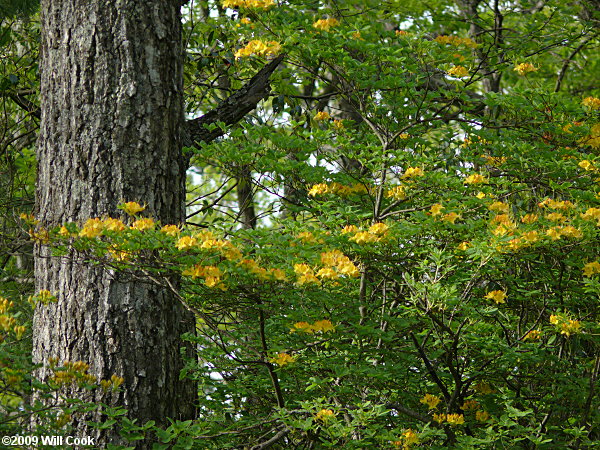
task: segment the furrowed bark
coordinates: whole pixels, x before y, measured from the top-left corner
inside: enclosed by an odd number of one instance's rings
[[[108,1],[42,0],[41,121],[38,147],[37,218],[47,227],[75,221],[81,225],[87,218],[120,215],[116,207],[122,201],[138,201],[147,205],[146,213],[165,224],[184,222],[185,164],[180,154],[183,104],[180,0],[130,0]],[[114,374],[124,377],[123,391],[118,394],[104,393],[100,388],[92,393],[70,391],[89,401],[123,405],[129,410],[129,417],[143,423],[150,419],[164,424],[167,417],[188,418],[192,417],[195,392],[193,382],[178,380],[183,363],[180,353],[182,333],[194,332],[194,319],[168,290],[155,285],[133,280],[113,271],[87,262],[79,255],[73,254],[68,258],[53,257],[47,247],[37,246],[35,257],[36,288],[49,290],[58,296],[58,303],[37,307],[34,319],[34,362],[44,364],[38,374],[43,380],[53,375],[47,359],[56,357],[60,362],[80,360],[90,364],[90,374],[105,380]],[[74,426],[84,435],[100,438],[100,446],[119,441],[116,429],[99,434],[84,424],[91,417],[74,417]]]

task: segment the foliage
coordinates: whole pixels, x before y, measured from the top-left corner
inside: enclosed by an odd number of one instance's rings
[[[143,211],[143,198],[122,206],[123,218],[93,218],[48,230],[28,216],[21,222],[33,239],[53,245],[57,255],[68,256],[73,250],[102,265],[127,271],[172,288],[171,277],[181,276],[180,298],[197,314],[198,336],[187,336],[198,348],[198,361],[189,361],[185,375],[199,381],[199,420],[173,423],[166,429],[126,421],[124,409],[109,410],[107,427],[119,422],[133,442],[151,432],[158,448],[235,448],[272,443],[281,448],[481,448],[592,448],[598,439],[599,312],[600,136],[597,47],[599,16],[586,4],[507,2],[492,7],[476,1],[437,1],[426,8],[419,2],[293,2],[231,1],[188,6],[186,23],[186,87],[188,114],[205,113],[247,80],[276,52],[286,53],[285,64],[273,75],[271,97],[221,140],[191,150],[198,181],[223,180],[189,207],[209,215],[210,229],[157,223]],[[224,194],[246,182],[253,194],[244,203]],[[257,227],[242,219],[244,211],[252,206],[260,217]],[[3,366],[3,380],[16,362]],[[16,353],[3,341],[1,351]]]

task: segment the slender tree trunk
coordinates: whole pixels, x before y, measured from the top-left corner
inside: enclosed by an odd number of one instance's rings
[[[46,227],[73,221],[80,223],[91,217],[118,216],[117,203],[135,200],[148,206],[145,212],[163,223],[180,223],[184,220],[185,166],[180,154],[183,108],[180,0],[42,0],[41,110],[42,116],[38,148],[37,216]],[[58,358],[59,362],[80,360],[90,364],[90,373],[104,380],[114,374],[124,377],[124,391],[119,394],[106,394],[100,389],[86,396],[88,400],[122,405],[129,409],[129,417],[141,423],[151,419],[164,424],[166,417],[189,418],[192,414],[195,395],[193,383],[178,380],[183,363],[180,353],[182,333],[194,331],[194,320],[170,292],[158,286],[132,280],[110,270],[86,263],[74,253],[71,258],[53,258],[47,248],[40,247],[35,250],[36,289],[47,289],[58,296],[58,303],[36,308],[34,320],[34,362],[44,364],[38,373],[43,379],[52,375],[47,358]],[[84,418],[75,419],[75,426],[90,436],[93,432],[85,429]],[[106,442],[115,442],[116,432],[110,430],[106,436],[97,435]]]

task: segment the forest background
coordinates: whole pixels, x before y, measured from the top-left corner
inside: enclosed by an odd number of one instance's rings
[[[40,193],[51,191],[53,180],[43,175],[45,132],[37,140],[41,121],[50,120],[40,94],[40,46],[45,29],[34,1],[0,3],[0,121],[0,429],[3,435],[94,435],[103,448],[594,448],[600,438],[599,356],[600,98],[600,6],[597,1],[312,1],[232,0],[185,3],[182,8],[182,92],[187,122],[199,125],[196,134],[180,133],[186,170],[185,219],[169,221],[149,198],[114,198],[107,213],[49,220]],[[84,322],[58,323],[65,344],[52,355],[41,352],[47,318],[76,301],[67,291],[53,290],[40,273],[41,257],[95,270],[112,280],[164,290],[195,317],[195,327],[180,340],[176,330],[166,338],[185,361],[175,374],[193,384],[192,395],[158,398],[154,417],[134,403],[136,375],[129,374],[126,351],[109,361],[82,357],[72,333],[85,332]],[[128,326],[156,330],[169,311],[132,321]],[[109,6],[120,14],[138,10],[134,0]],[[143,150],[156,156],[155,142],[147,142]]]

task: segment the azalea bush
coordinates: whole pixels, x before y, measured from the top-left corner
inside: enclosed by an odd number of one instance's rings
[[[187,149],[199,175],[190,180],[189,224],[158,224],[144,209],[144,199],[123,199],[121,217],[100,217],[49,229],[29,215],[20,221],[33,240],[53,247],[56,254],[67,258],[74,252],[93,262],[171,288],[197,316],[197,335],[185,337],[198,349],[197,359],[189,360],[184,374],[199,383],[198,421],[177,422],[165,429],[120,421],[132,440],[151,435],[157,448],[236,448],[273,445],[277,448],[592,448],[598,439],[600,246],[600,91],[588,81],[598,70],[597,51],[599,17],[585,2],[575,5],[549,1],[542,9],[523,1],[494,7],[478,2],[437,2],[426,7],[418,2],[318,2],[228,1],[189,6],[186,26],[189,49],[186,82],[189,114],[199,114],[215,105],[278,54],[286,58],[272,78],[272,96],[242,123],[228,129],[224,139]],[[86,380],[84,362],[58,362],[60,383],[87,383],[91,389],[120,389],[120,380]],[[1,327],[15,340],[27,332],[7,315],[11,300],[5,299]],[[243,182],[250,185],[251,199],[243,204],[227,194]],[[256,225],[241,220],[243,210],[252,207],[258,217]],[[38,292],[32,298],[42,304],[58,293]],[[110,409],[112,424],[126,412]]]

